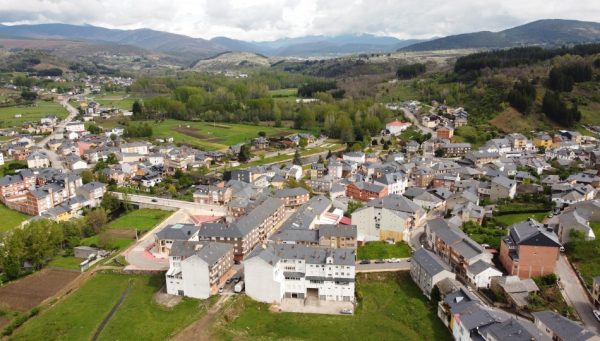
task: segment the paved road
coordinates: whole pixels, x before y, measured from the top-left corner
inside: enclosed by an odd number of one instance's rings
[[[584,289],[577,276],[568,262],[567,258],[563,255],[561,255],[558,262],[556,271],[563,288],[563,296],[574,306],[586,328],[600,334],[600,322],[597,321],[592,313],[593,307]]]
[[[405,117],[414,124],[416,128],[417,128],[423,133],[429,133],[433,135],[434,134],[433,130],[429,128],[422,125],[421,123],[415,116],[411,111],[405,108],[400,109],[403,111]]]
[[[356,273],[365,272],[376,272],[399,271],[406,271],[410,270],[410,259],[404,259],[398,263],[384,263],[378,264],[374,263],[368,264],[359,264],[357,261],[356,268]]]
[[[169,208],[186,209],[190,211],[190,213],[202,215],[225,216],[227,213],[227,207],[223,206],[203,204],[179,200],[156,197],[134,194],[129,194],[129,201],[135,204],[146,204],[160,206]],[[120,199],[123,200],[123,194],[118,192],[109,192]]]
[[[46,148],[46,144],[47,144],[49,140],[57,135],[62,135],[64,131],[66,124],[72,121],[78,114],[78,110],[72,106],[69,102],[69,97],[61,102],[61,105],[67,109],[70,114],[56,126],[53,133],[45,137],[37,143],[37,146],[44,148],[45,152],[49,159],[53,167],[53,168],[62,169],[64,170],[65,168],[60,156],[57,153]]]

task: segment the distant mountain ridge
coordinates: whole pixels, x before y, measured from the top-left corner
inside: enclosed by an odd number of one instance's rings
[[[415,44],[399,49],[403,51],[429,51],[474,48],[504,48],[529,45],[548,46],[547,47],[575,44],[600,42],[600,23],[571,20],[548,19],[535,21],[527,24],[497,32],[484,31],[464,34],[454,35]]]

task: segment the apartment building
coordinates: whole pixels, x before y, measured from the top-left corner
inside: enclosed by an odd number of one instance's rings
[[[310,198],[310,193],[305,189],[301,187],[297,187],[295,188],[286,188],[275,191],[274,197],[281,199],[286,207],[294,208],[302,205],[306,203]]]
[[[448,264],[444,262],[435,254],[423,248],[421,248],[414,252],[410,266],[410,273],[413,280],[428,298],[430,297],[433,287],[439,282],[447,278],[455,279],[456,275],[451,270]]]
[[[197,185],[196,190],[193,195],[194,202],[203,204],[222,205],[226,204],[230,202],[232,198],[232,192],[231,188],[227,188],[207,185]]]

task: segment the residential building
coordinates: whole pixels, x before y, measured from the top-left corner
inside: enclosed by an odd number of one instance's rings
[[[522,278],[530,278],[536,276],[542,276],[555,272],[556,264],[558,260],[561,245],[555,233],[533,219],[528,219],[527,221],[513,225],[509,229],[509,234],[501,239],[500,252],[499,258],[501,263],[510,275],[516,275]]]
[[[439,282],[447,278],[455,279],[456,275],[451,270],[448,264],[444,262],[435,254],[423,248],[420,248],[413,253],[410,268],[411,277],[427,297],[430,298],[431,292],[435,285]]]
[[[466,276],[469,281],[469,283],[477,288],[490,288],[492,278],[495,277],[502,276],[502,272],[497,269],[491,264],[482,260],[480,260],[467,267]]]
[[[201,229],[197,226],[192,224],[175,224],[166,226],[154,235],[155,240],[155,244],[158,250],[158,252],[164,255],[169,255],[172,247],[173,243],[177,241],[193,241],[198,239],[198,231]]]
[[[196,190],[193,195],[194,202],[204,204],[218,205],[222,205],[226,204],[230,202],[232,198],[232,192],[231,188],[227,187],[222,187],[206,185],[197,185]]]
[[[361,181],[362,182],[351,183],[346,186],[346,196],[353,199],[365,202],[374,199],[378,198],[382,198],[388,195],[388,190],[387,186],[384,186],[367,182]]]
[[[50,161],[46,154],[45,153],[40,151],[38,151],[31,153],[27,158],[27,164],[28,168],[45,168],[50,167]]]
[[[290,244],[269,244],[264,248],[256,248],[244,263],[244,271],[246,294],[254,300],[267,303],[280,303],[284,299],[312,299],[322,301],[333,301],[354,302],[356,249],[316,247]]]
[[[554,341],[565,341],[569,340],[578,341],[600,341],[600,336],[591,331],[586,329],[579,324],[563,316],[556,312],[550,311],[533,312],[532,314],[534,318],[534,323],[537,328],[549,338]]]
[[[452,139],[454,133],[454,129],[452,127],[448,127],[444,126],[446,127],[441,127],[436,130],[436,137],[441,139],[445,139],[449,140]]]
[[[175,241],[171,247],[169,255],[169,269],[166,273],[166,290],[168,294],[190,297],[200,299],[205,299],[216,292],[234,263],[232,245],[224,243],[209,242]]]
[[[346,161],[354,162],[360,164],[361,164],[365,163],[366,159],[365,153],[358,151],[355,151],[351,152],[347,152],[343,154],[343,160]]]
[[[290,207],[294,208],[302,205],[306,203],[310,199],[310,194],[307,190],[302,187],[297,187],[295,188],[287,188],[278,190],[274,192],[274,197],[281,199],[286,207]]]
[[[412,124],[407,122],[402,122],[398,120],[393,121],[386,124],[386,129],[390,134],[395,135],[399,135],[404,131],[409,128]]]
[[[495,202],[501,199],[513,199],[516,194],[517,182],[504,176],[497,176],[491,180],[490,195],[490,200]]]
[[[393,173],[388,173],[384,174],[379,177],[374,179],[373,182],[374,184],[383,186],[387,187],[387,194],[396,194],[400,195],[404,194],[405,190],[408,185],[408,177],[404,173],[400,172],[395,172]]]
[[[596,308],[600,308],[600,276],[597,276],[593,278],[593,279],[591,295],[592,297],[593,303]]]
[[[446,143],[441,146],[441,148],[445,157],[461,157],[466,155],[471,152],[471,144],[469,143]]]

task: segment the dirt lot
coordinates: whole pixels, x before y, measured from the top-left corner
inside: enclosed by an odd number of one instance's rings
[[[175,128],[171,128],[175,131],[185,135],[204,140],[209,142],[218,143],[223,141],[223,139],[219,138],[211,137],[205,134],[200,133],[194,128],[181,127],[177,127]]]
[[[12,309],[24,311],[34,307],[46,299],[54,295],[60,290],[77,277],[81,273],[73,271],[53,269],[45,269],[26,277],[10,283],[0,288],[0,303],[7,306]]]
[[[105,233],[114,238],[129,238],[134,239],[136,236],[136,232],[135,230],[117,229],[110,229],[105,232]]]

